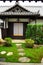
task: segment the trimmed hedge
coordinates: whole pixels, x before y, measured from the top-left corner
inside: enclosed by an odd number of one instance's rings
[[[6,42],[4,46],[8,47],[11,46],[12,46],[12,39],[9,37],[5,38],[5,40]]]
[[[25,42],[27,48],[33,48],[35,41],[31,39],[25,39],[26,44]]]
[[[39,24],[35,25],[37,24],[33,25],[29,24],[27,26],[26,33],[26,37],[27,39],[31,39],[35,40],[35,43],[39,44],[43,44],[43,25],[37,25]]]

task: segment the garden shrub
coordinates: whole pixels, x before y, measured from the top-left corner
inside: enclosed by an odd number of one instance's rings
[[[3,46],[5,43],[6,42],[2,39],[0,39],[0,46]]]
[[[25,39],[26,45],[26,47],[31,48],[34,46],[34,40],[30,39]]]
[[[11,46],[12,42],[12,39],[8,37],[9,38],[5,38],[6,44],[5,42],[5,46]]]
[[[27,25],[26,34],[26,38],[28,38],[29,40],[29,38],[34,40],[35,42],[35,43],[39,44],[43,44],[43,25],[33,24],[35,25],[29,24]]]

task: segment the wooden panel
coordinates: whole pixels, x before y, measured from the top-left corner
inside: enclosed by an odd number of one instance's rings
[[[19,20],[16,18],[9,18],[9,20],[8,18],[9,22],[17,22]]]
[[[1,31],[2,29],[2,38],[5,39],[3,38],[7,37],[7,29],[2,28]]]
[[[9,22],[8,25],[8,29],[7,33],[8,37],[10,37],[14,39],[24,39],[25,37],[26,30],[27,26],[28,23],[23,23],[23,36],[18,35],[20,36],[14,36],[13,29],[14,22]]]
[[[27,18],[19,18],[19,21],[22,22],[29,22],[29,19]]]

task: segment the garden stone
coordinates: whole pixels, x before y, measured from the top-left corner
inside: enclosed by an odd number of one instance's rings
[[[8,51],[7,56],[9,56],[13,55],[13,52],[9,52]]]
[[[4,58],[0,58],[0,62],[3,62],[7,59]]]
[[[17,46],[21,46],[23,44],[16,44]]]
[[[38,45],[36,44],[35,43],[33,48],[37,48],[41,46]]]
[[[24,57],[20,57],[19,60],[21,62],[29,62],[30,60],[30,58]]]
[[[6,51],[1,51],[0,54],[6,54]]]
[[[16,44],[17,48],[22,48],[22,44]]]
[[[43,63],[43,59],[42,57],[41,63]]]
[[[20,40],[14,39],[16,40],[12,40],[12,42],[19,43],[25,43],[25,40]]]
[[[22,49],[18,49],[19,52],[24,52],[24,49],[20,48]]]
[[[26,54],[22,52],[19,53],[20,56],[24,56]]]

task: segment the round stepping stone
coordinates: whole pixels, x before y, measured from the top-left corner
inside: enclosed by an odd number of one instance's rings
[[[6,54],[6,51],[1,51],[0,54]]]
[[[20,56],[24,56],[26,54],[22,52],[19,53]]]
[[[30,60],[30,58],[24,57],[20,57],[19,60],[21,62],[29,62]]]
[[[18,49],[19,52],[24,52],[24,49]]]
[[[43,63],[43,59],[42,57],[41,63]]]
[[[9,56],[13,55],[13,52],[9,52],[8,51],[7,56]]]

